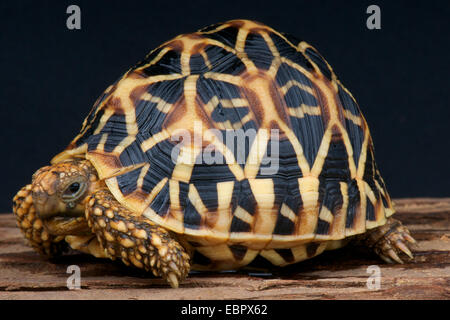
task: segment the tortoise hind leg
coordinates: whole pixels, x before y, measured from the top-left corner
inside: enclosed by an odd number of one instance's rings
[[[94,193],[87,202],[86,217],[89,225],[101,244],[105,248],[112,259],[119,258],[127,265],[131,264],[147,271],[152,271],[155,276],[160,276],[167,281],[173,287],[178,287],[179,282],[186,277],[190,269],[189,256],[184,249],[171,235],[168,231],[146,219],[135,214],[121,205],[108,190],[103,189]]]
[[[43,225],[43,221],[37,216],[32,197],[32,185],[29,184],[20,189],[13,199],[13,212],[16,218],[18,226],[31,246],[38,252],[43,255],[51,257],[59,255],[68,249],[68,244],[64,241],[64,236],[54,236],[49,234],[45,229]]]
[[[387,263],[394,263],[396,262],[402,264],[403,260],[399,256],[399,254],[403,253],[413,260],[413,256],[408,246],[417,242],[412,238],[408,229],[399,221],[392,218],[388,218],[385,225],[379,227],[368,231],[361,235],[357,236],[357,240],[361,242],[365,245],[371,248]]]

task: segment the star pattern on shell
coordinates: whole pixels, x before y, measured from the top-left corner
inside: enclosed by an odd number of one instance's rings
[[[354,97],[337,78],[331,67],[315,48],[305,42],[256,22],[244,20],[235,20],[201,29],[197,32],[178,36],[155,49],[103,93],[84,122],[80,132],[65,151],[54,158],[53,163],[85,153],[116,199],[136,215],[143,215],[162,227],[185,236],[200,248],[196,254],[205,258],[220,254],[222,261],[228,256],[245,264],[250,261],[264,248],[267,258],[278,265],[320,253],[326,247],[314,241],[340,240],[384,224],[387,218],[395,212],[375,162],[373,145],[368,126]],[[188,130],[194,137],[199,123],[201,137],[226,161],[222,164],[189,163],[181,159],[197,159],[205,148],[186,143],[182,148],[183,156],[174,162],[171,156],[176,145],[171,138],[180,130]],[[204,132],[211,129],[224,133],[230,130],[254,130],[256,138],[249,142],[241,163],[237,160],[238,152],[223,141],[207,136]],[[279,170],[270,176],[261,173],[271,150],[271,136],[262,134],[273,129],[279,130]],[[290,242],[293,249],[276,249]],[[306,243],[311,245],[294,247]]]

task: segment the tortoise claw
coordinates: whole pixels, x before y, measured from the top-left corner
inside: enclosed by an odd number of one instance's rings
[[[409,247],[408,248],[408,243],[415,243],[415,241],[410,235],[408,230],[404,226],[400,224],[393,227],[390,231],[383,235],[376,245],[379,250],[396,262],[400,264],[404,263],[402,259],[399,256],[400,253],[403,253],[411,259],[414,258],[412,253]]]
[[[415,244],[416,243],[417,243],[415,239],[409,234],[409,230],[408,233],[404,233],[403,235],[404,239],[411,243]]]
[[[393,260],[386,256],[382,254],[378,254],[381,259],[385,262],[389,264],[394,264],[395,262]]]
[[[410,234],[408,229],[401,224],[401,222],[390,217],[385,225],[370,232],[366,237],[366,244],[374,248],[376,253],[385,261],[389,263],[395,263],[404,264],[402,258],[398,255],[403,254],[411,259],[414,258],[410,248],[412,244],[417,243]]]
[[[391,258],[396,262],[400,264],[403,264],[403,262],[397,254],[393,249],[389,249],[387,253],[389,256]]]
[[[409,248],[405,245],[405,243],[399,240],[398,239],[395,243],[395,246],[407,255],[412,259],[413,259],[413,257],[412,253]]]
[[[172,288],[178,288],[179,284],[177,276],[173,273],[169,273],[167,276],[167,277],[166,281],[170,284]]]

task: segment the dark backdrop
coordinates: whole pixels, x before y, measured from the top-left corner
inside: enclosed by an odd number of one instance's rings
[[[2,1],[0,5],[0,83],[1,155],[0,212],[10,211],[12,197],[19,188],[29,182],[32,174],[36,169],[48,163],[52,156],[64,149],[80,128],[82,122],[96,99],[104,89],[155,46],[181,33],[191,32],[210,24],[237,18],[254,19],[310,42],[324,55],[342,81],[355,96],[369,124],[375,144],[377,163],[393,197],[449,196],[450,185],[449,162],[449,108],[448,101],[449,79],[449,23],[450,11],[446,1],[280,1],[242,1],[221,0],[176,2],[163,0],[153,1]],[[81,30],[71,31],[66,28],[66,7],[75,3],[81,7]],[[381,30],[370,31],[366,27],[366,9],[372,3],[381,7]]]

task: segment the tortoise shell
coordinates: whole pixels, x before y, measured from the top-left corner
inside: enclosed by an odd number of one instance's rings
[[[85,120],[79,133],[65,151],[55,157],[53,163],[74,157],[85,157],[91,161],[117,200],[138,215],[143,215],[161,226],[183,235],[196,245],[233,244],[250,248],[287,248],[303,243],[342,239],[384,224],[387,217],[394,213],[391,201],[374,160],[374,149],[367,124],[354,98],[338,79],[330,66],[312,45],[259,23],[245,20],[235,20],[201,29],[197,32],[178,36],[155,49],[103,93]],[[243,131],[246,148],[230,148],[225,138],[220,139],[209,130],[224,134]],[[207,163],[198,159],[206,153],[223,162]],[[194,139],[182,143],[174,138],[188,132]],[[268,158],[278,161],[278,169],[270,173]],[[279,157],[269,158],[276,150]]]

